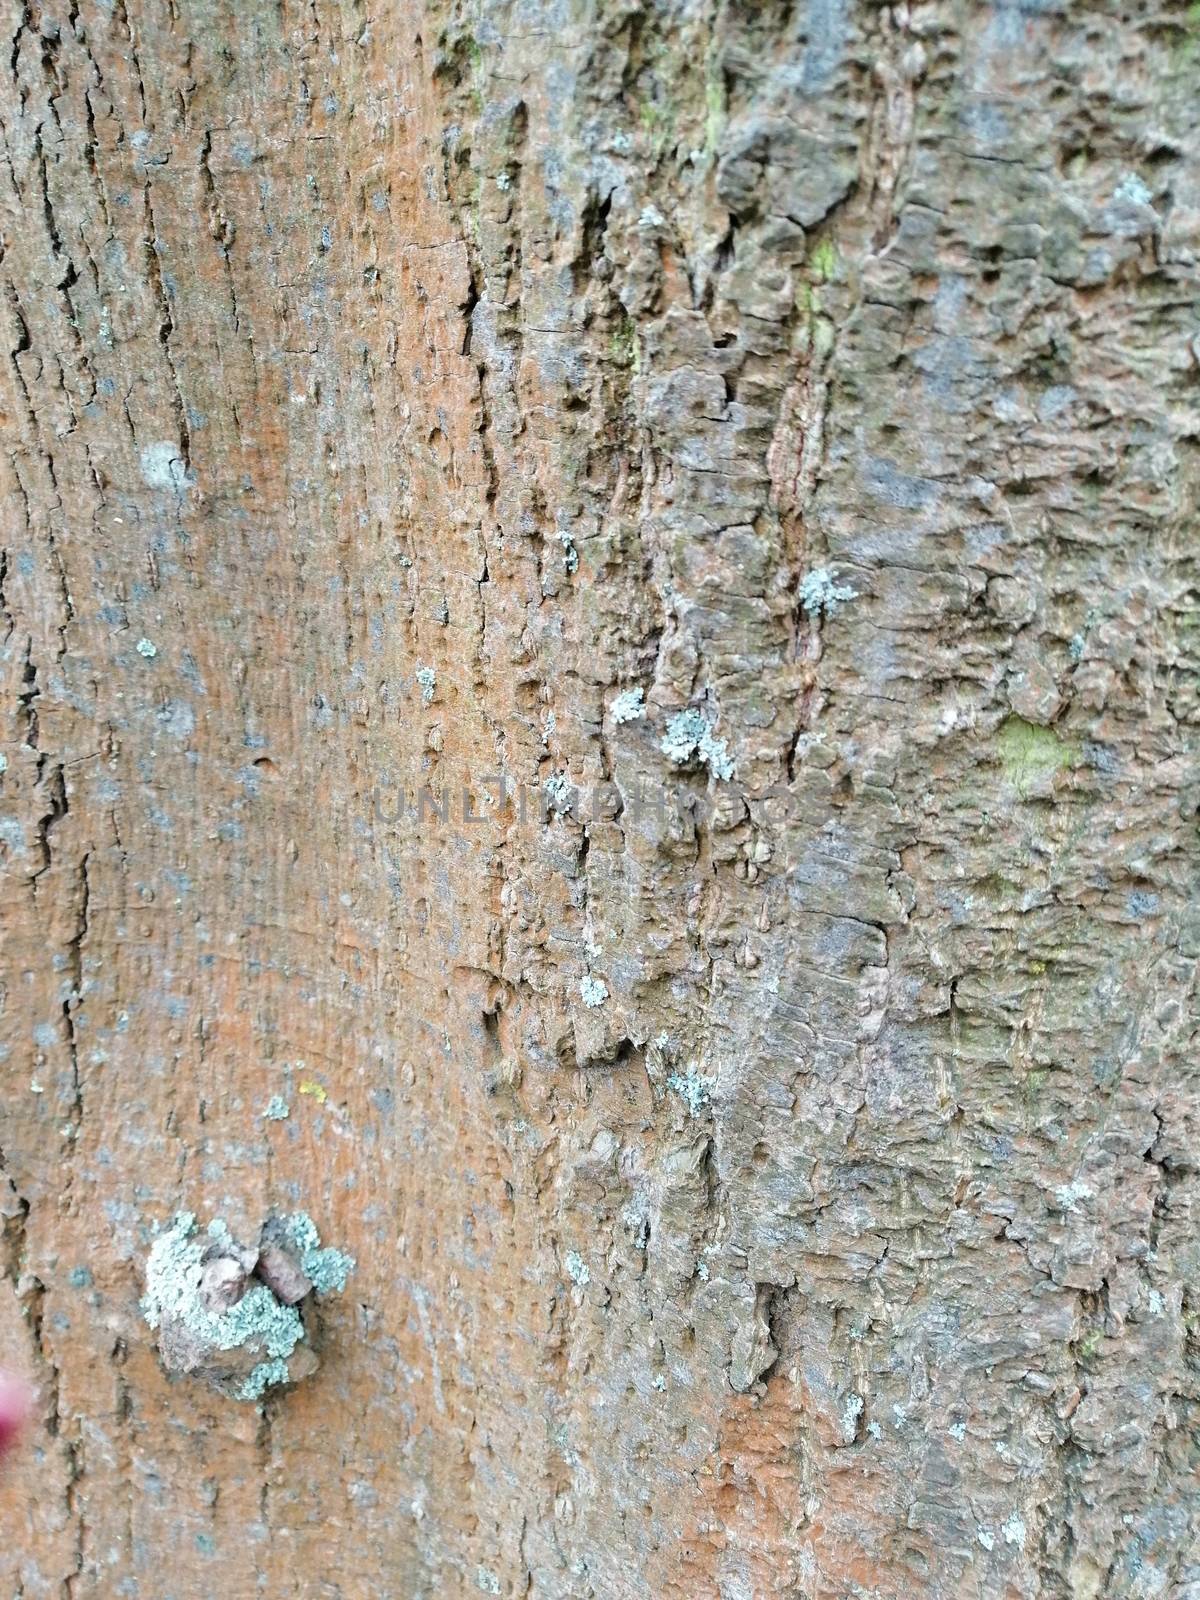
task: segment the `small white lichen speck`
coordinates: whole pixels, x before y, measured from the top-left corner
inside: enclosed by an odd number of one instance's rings
[[[850,1392],[843,1403],[842,1414],[843,1439],[848,1443],[852,1443],[856,1437],[858,1421],[864,1408],[864,1402],[862,1396],[854,1392]]]
[[[290,1108],[286,1100],[280,1095],[276,1094],[271,1097],[263,1111],[264,1120],[281,1121],[287,1119],[290,1115]]]
[[[145,659],[153,659],[157,654],[157,646],[150,640],[144,637],[137,642],[136,647],[137,653]]]
[[[141,449],[139,459],[143,480],[149,487],[181,494],[195,484],[195,478],[182,459],[180,447],[168,441],[159,441],[147,445]]]
[[[1126,171],[1113,191],[1113,198],[1118,201],[1141,206],[1149,205],[1152,199],[1152,192],[1141,177],[1132,171]]]
[[[845,603],[858,598],[857,592],[847,585],[836,583],[828,568],[815,568],[806,575],[799,585],[799,600],[804,609],[815,616],[821,613],[831,616]]]
[[[1013,1512],[1002,1525],[1001,1531],[1007,1543],[1016,1545],[1021,1551],[1025,1547],[1027,1531],[1025,1522],[1017,1512]]]
[[[581,995],[585,1006],[589,1008],[599,1008],[609,997],[609,991],[605,983],[589,974],[583,977],[581,981]]]
[[[574,802],[574,789],[565,773],[555,773],[543,783],[543,791],[550,809],[560,815],[570,813]]]
[[[422,704],[431,705],[435,695],[437,679],[435,670],[428,666],[418,666],[415,673],[415,679],[421,691]]]
[[[1055,1195],[1058,1204],[1065,1210],[1074,1211],[1079,1201],[1093,1196],[1093,1190],[1079,1179],[1075,1179],[1070,1183],[1056,1188]]]
[[[610,715],[614,724],[622,725],[645,717],[644,691],[640,686],[619,693],[609,707]]]
[[[565,1267],[568,1275],[577,1286],[584,1287],[590,1282],[590,1270],[578,1252],[570,1251],[565,1258]]]

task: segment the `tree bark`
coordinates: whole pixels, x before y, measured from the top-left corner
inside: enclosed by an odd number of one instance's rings
[[[14,1596],[652,1597],[656,1600],[1200,1596],[1196,959],[1200,173],[1195,8],[772,0],[310,0],[7,0],[2,35],[4,381],[0,829],[0,1357],[40,1385],[39,1424],[0,1489],[0,1588]],[[254,1238],[268,1216],[303,1210],[358,1266],[323,1310],[319,1371],[254,1403],[166,1373],[139,1304],[152,1243],[179,1210]]]

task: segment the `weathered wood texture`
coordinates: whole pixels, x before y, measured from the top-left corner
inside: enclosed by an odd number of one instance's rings
[[[430,0],[7,0],[3,7],[3,657],[0,1355],[42,1385],[41,1428],[0,1491],[0,1588],[6,1596],[683,1597],[1144,1597],[1198,1597],[1196,767],[1200,24],[1183,4],[669,0]],[[360,1265],[329,1314],[320,1373],[258,1409],[164,1377],[137,1305],[152,1230],[182,1206],[251,1231],[270,1209],[304,1208]],[[625,809],[587,797],[541,821],[478,800],[495,772],[517,785],[614,783]],[[738,765],[726,784],[661,752],[668,717],[698,707]],[[857,597],[826,613],[801,603],[801,579],[826,570]],[[420,785],[451,788],[451,817],[411,809]],[[647,716],[617,723],[613,697],[640,685]]]

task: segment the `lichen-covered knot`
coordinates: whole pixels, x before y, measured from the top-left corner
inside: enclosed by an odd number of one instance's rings
[[[198,1232],[193,1213],[180,1213],[156,1239],[148,1257],[142,1311],[149,1326],[157,1331],[160,1358],[167,1374],[198,1376],[222,1392],[245,1401],[258,1401],[269,1388],[296,1382],[316,1370],[318,1334],[317,1297],[342,1291],[356,1262],[341,1251],[323,1247],[314,1222],[303,1212],[268,1218],[252,1247],[237,1242],[221,1218],[210,1222],[205,1233]]]

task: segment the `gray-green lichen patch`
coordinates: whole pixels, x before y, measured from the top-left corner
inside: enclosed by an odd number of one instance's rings
[[[193,1213],[183,1212],[156,1238],[149,1255],[141,1309],[148,1325],[157,1332],[160,1357],[168,1373],[200,1376],[225,1393],[253,1402],[269,1388],[307,1376],[318,1364],[311,1337],[317,1328],[311,1295],[341,1291],[355,1262],[340,1251],[321,1247],[318,1231],[305,1212],[267,1221],[255,1246],[240,1245],[222,1219],[214,1219],[204,1234],[198,1233]]]
[[[807,573],[799,585],[799,597],[802,607],[812,615],[824,614],[831,616],[844,604],[858,597],[857,592],[848,585],[837,583],[828,568],[816,568]]]
[[[287,1362],[281,1359],[275,1359],[257,1364],[237,1391],[237,1399],[254,1402],[260,1399],[268,1388],[288,1383],[290,1375]]]
[[[290,1108],[286,1100],[280,1094],[275,1094],[269,1100],[263,1111],[264,1119],[274,1121],[286,1120],[290,1115]]]
[[[417,668],[414,675],[421,692],[422,703],[427,706],[432,704],[436,691],[437,678],[435,670],[431,666],[423,665]]]
[[[355,1258],[341,1251],[330,1247],[322,1247],[318,1230],[307,1213],[297,1212],[284,1219],[278,1224],[269,1223],[264,1233],[269,1236],[277,1225],[287,1243],[298,1257],[302,1269],[318,1293],[339,1293],[344,1290],[349,1276],[356,1266]]]
[[[673,715],[669,720],[660,747],[672,762],[680,766],[695,757],[707,765],[716,777],[728,780],[734,776],[735,767],[724,740],[715,737],[712,727],[705,717],[693,708],[688,708]]]

